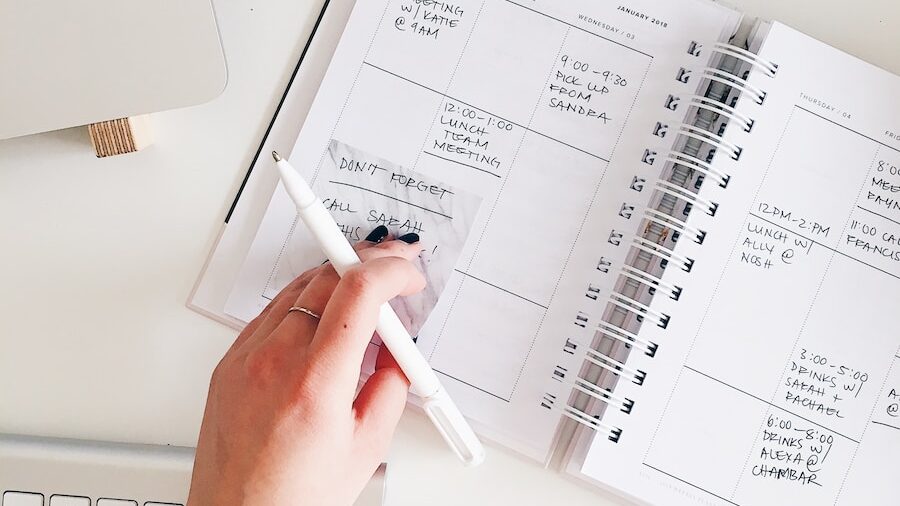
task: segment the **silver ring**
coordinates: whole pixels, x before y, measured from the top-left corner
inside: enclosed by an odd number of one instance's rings
[[[294,306],[289,308],[288,312],[298,311],[306,314],[318,320],[322,319],[320,315],[306,308],[298,306]]]

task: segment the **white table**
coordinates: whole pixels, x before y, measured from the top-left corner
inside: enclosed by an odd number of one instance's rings
[[[316,0],[269,0],[265,2],[215,2],[231,78],[223,96],[205,105],[155,115],[157,143],[141,153],[95,160],[83,127],[0,142],[0,418],[0,432],[193,445],[201,418],[210,371],[235,336],[233,331],[184,308],[186,299],[289,76],[304,41],[301,35],[317,11]],[[491,448],[488,461],[476,471],[461,468],[421,414],[407,413],[402,422],[391,453],[390,505],[523,504],[619,504],[621,500],[543,469],[540,465],[498,448]],[[840,0],[733,1],[748,14],[775,18],[893,72],[900,73],[900,5],[894,0],[867,0],[850,5]],[[32,373],[26,378],[11,377],[11,363],[27,364]]]

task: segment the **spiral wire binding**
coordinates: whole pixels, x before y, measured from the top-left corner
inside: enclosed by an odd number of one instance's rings
[[[763,71],[770,77],[776,77],[778,66],[774,62],[770,62],[762,59],[756,54],[742,48],[725,43],[718,42],[713,45],[713,52],[717,52],[721,54],[730,56],[743,61]]]
[[[711,216],[715,216],[715,214],[718,209],[718,204],[692,193],[681,186],[677,186],[665,180],[659,179],[656,183],[656,190],[661,193],[666,194],[675,199],[683,200],[690,206],[703,208],[706,213]]]
[[[616,269],[617,283],[605,298],[606,310],[602,318],[593,323],[588,315],[579,311],[574,320],[576,327],[594,332],[593,341],[585,343],[578,339],[568,338],[564,347],[566,353],[577,357],[582,369],[574,373],[559,365],[552,376],[569,389],[569,398],[560,400],[552,393],[545,394],[542,405],[615,442],[623,435],[623,429],[601,421],[606,408],[611,406],[629,415],[635,409],[635,400],[613,393],[618,380],[625,379],[639,386],[644,384],[648,372],[626,365],[628,355],[636,349],[651,358],[656,355],[659,345],[639,336],[641,326],[649,322],[665,329],[672,318],[652,307],[652,301],[658,292],[678,301],[682,294],[682,287],[662,279],[665,269],[673,265],[686,272],[691,272],[695,260],[675,251],[679,237],[686,237],[702,245],[708,233],[689,224],[690,214],[694,208],[714,217],[720,205],[698,195],[706,179],[726,189],[731,176],[714,165],[715,155],[723,153],[738,161],[743,148],[723,138],[726,125],[736,124],[746,132],[752,132],[755,120],[734,108],[738,96],[747,96],[760,105],[764,103],[767,92],[747,82],[748,73],[755,68],[768,77],[776,77],[778,66],[745,49],[719,42],[709,46],[709,52],[722,56],[716,67],[682,67],[675,76],[678,81],[686,83],[695,78],[704,80],[705,94],[670,95],[664,106],[672,111],[682,106],[696,111],[691,123],[684,122],[677,125],[675,146],[682,146],[658,157],[656,151],[646,150],[642,162],[652,165],[658,158],[670,171],[666,180],[662,171],[652,187],[654,206],[642,210],[641,225],[633,235],[613,230],[607,239],[614,245],[625,243],[630,249],[629,260]],[[698,57],[705,51],[705,45],[692,41],[688,54]],[[586,296],[593,300],[600,300],[601,289],[589,284]],[[611,262],[601,258],[596,269],[607,274],[613,269]],[[658,122],[653,134],[664,138],[669,130],[668,125]],[[640,192],[645,179],[635,176],[632,188]],[[618,350],[625,358],[612,357]],[[679,206],[684,217],[675,216]]]
[[[605,355],[591,348],[587,348],[586,353],[585,360],[596,366],[606,370],[621,377],[628,379],[636,384],[641,385],[646,377],[646,372],[639,369],[631,368],[619,361]]]
[[[617,441],[621,434],[621,429],[611,426],[600,421],[598,417],[593,416],[579,409],[566,404],[562,410],[562,414],[567,417],[582,425],[592,429],[596,432],[601,433],[607,433],[610,440]]]
[[[727,186],[729,178],[727,174],[718,169],[711,164],[693,156],[679,152],[672,151],[667,154],[666,161],[676,164],[701,173],[708,177],[716,179],[719,185],[723,187]]]
[[[631,332],[620,327],[601,320],[597,325],[597,330],[612,338],[620,341],[631,347],[639,349],[649,356],[654,356],[658,347],[656,344],[641,338],[635,333]]]
[[[670,215],[651,208],[645,210],[645,218],[649,221],[665,227],[672,228],[682,234],[688,233],[695,237],[695,241],[701,245],[707,233],[689,225],[684,221],[678,219]]]
[[[700,109],[704,109],[712,113],[724,116],[741,125],[745,132],[750,132],[754,124],[753,120],[729,105],[711,100],[707,97],[698,95],[691,95],[686,98],[691,102],[687,105]]]
[[[701,142],[714,146],[717,151],[726,151],[734,160],[738,160],[741,154],[742,148],[707,130],[691,125],[682,123],[679,127],[678,134],[695,139]],[[702,166],[702,163],[693,162],[697,165]]]
[[[625,413],[630,414],[633,408],[634,404],[633,400],[621,397],[616,395],[609,389],[601,388],[592,383],[580,378],[573,381],[564,382],[566,385],[573,389],[616,408]]]
[[[649,319],[664,329],[668,324],[670,317],[667,315],[652,309],[649,306],[623,294],[614,291],[610,294],[609,303],[631,312],[638,314],[643,319]]]
[[[760,106],[763,104],[766,96],[766,92],[750,84],[747,80],[721,70],[707,67],[702,69],[702,78],[719,82],[733,88],[739,89],[742,94],[752,96]]]
[[[676,261],[683,271],[688,272],[693,268],[694,260],[685,256],[675,253],[673,249],[668,248],[641,236],[635,236],[632,246],[646,253],[659,258],[664,262]],[[668,233],[664,228],[663,234]],[[645,228],[645,233],[650,231]]]
[[[682,288],[673,284],[667,283],[660,278],[641,270],[626,264],[622,266],[621,275],[648,286],[657,290],[661,288],[665,290],[673,300],[679,300],[682,290]]]

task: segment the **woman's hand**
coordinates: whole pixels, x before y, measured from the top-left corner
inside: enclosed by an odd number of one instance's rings
[[[364,263],[350,270],[341,280],[329,263],[306,272],[286,287],[238,337],[213,373],[196,455],[189,499],[190,506],[222,505],[351,505],[384,457],[406,401],[408,381],[383,347],[379,353],[376,370],[356,396],[363,356],[376,326],[379,306],[396,296],[414,294],[422,289],[426,281],[410,261],[419,254],[418,237],[413,234],[383,242],[388,230],[381,226],[356,247]],[[293,306],[301,306],[321,315],[321,320],[299,311],[287,311]]]

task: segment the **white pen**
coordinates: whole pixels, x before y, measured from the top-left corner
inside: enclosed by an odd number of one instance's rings
[[[481,463],[485,456],[484,448],[472,429],[440,382],[436,374],[419,351],[406,328],[388,303],[381,305],[376,331],[410,382],[412,392],[422,398],[425,412],[448,444],[466,465],[474,466]],[[284,187],[296,206],[300,216],[337,272],[341,277],[351,267],[360,263],[359,257],[319,198],[314,193],[308,184],[292,166],[273,150],[272,155],[276,162]]]

